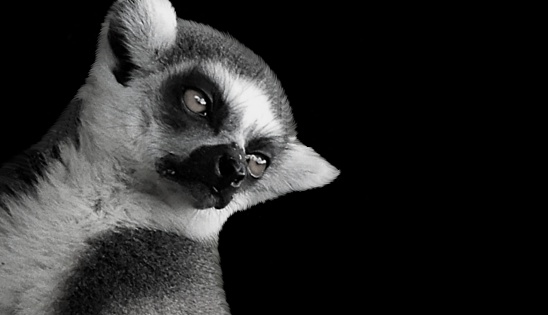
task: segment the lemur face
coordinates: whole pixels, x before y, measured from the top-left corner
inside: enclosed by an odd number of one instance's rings
[[[287,193],[324,186],[336,178],[339,172],[312,149],[298,141],[290,106],[279,81],[262,59],[231,37],[204,25],[179,19],[168,0],[118,0],[112,6],[102,26],[95,61],[83,86],[58,121],[39,143],[6,168],[0,169],[0,191],[6,184],[29,191],[0,196],[0,314],[112,314],[187,313],[228,314],[222,283],[217,246],[222,225],[235,212]]]
[[[139,168],[155,173],[157,177],[147,175],[144,180],[177,195],[195,209],[223,209],[240,210],[291,191],[308,189],[326,184],[337,176],[338,171],[313,151],[298,141],[290,106],[280,83],[262,59],[231,37],[206,26],[176,18],[175,13],[168,1],[141,1],[116,2],[103,25],[96,62],[92,68],[90,81],[96,80],[97,86],[101,86],[99,96],[93,98],[96,106],[90,116],[105,127],[94,136],[107,138],[102,142],[114,144],[112,150]],[[121,126],[114,135],[107,133],[108,126]]]
[[[150,94],[158,96],[152,107],[152,117],[160,134],[160,139],[169,139],[159,144],[155,162],[156,171],[164,178],[178,183],[191,193],[193,206],[200,209],[214,207],[220,209],[225,207],[232,199],[234,194],[245,190],[263,180],[264,175],[276,167],[276,161],[283,153],[285,145],[294,132],[292,125],[286,127],[276,118],[272,108],[277,106],[262,89],[250,80],[232,73],[221,63],[206,63],[202,65],[187,67],[182,66],[183,70],[170,70]]]

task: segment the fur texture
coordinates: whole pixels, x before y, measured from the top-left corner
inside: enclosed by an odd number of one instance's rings
[[[23,163],[5,167],[0,174],[0,188],[21,182],[17,175],[27,172],[37,174],[17,189],[0,195],[0,263],[0,314],[229,314],[223,291],[216,244],[219,232],[230,215],[286,193],[320,187],[331,182],[339,172],[310,148],[299,142],[288,102],[278,80],[261,59],[235,40],[206,26],[176,18],[174,10],[167,0],[127,0],[116,2],[107,15],[100,34],[97,55],[87,80],[67,112],[70,117],[59,121],[33,150],[40,153],[40,158],[26,156]],[[175,161],[189,161],[201,148],[236,147],[247,155],[261,154],[270,163],[260,179],[246,175],[242,182],[227,188],[228,203],[221,209],[215,209],[209,201],[218,203],[217,189],[201,178],[190,180],[181,175],[186,173],[175,168],[159,171],[160,162],[168,157]],[[181,102],[181,92],[188,88],[199,89],[211,99],[205,116],[194,115]],[[198,169],[193,172],[225,176],[217,164],[214,170]],[[39,168],[28,168],[38,162]],[[165,173],[176,174],[177,180]]]

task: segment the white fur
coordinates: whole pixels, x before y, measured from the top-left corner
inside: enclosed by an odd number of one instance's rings
[[[272,106],[267,95],[257,83],[237,75],[233,73],[220,63],[216,63],[210,62],[205,67],[209,74],[220,86],[224,93],[224,99],[241,120],[241,124],[239,130],[234,133],[239,138],[235,139],[241,147],[245,147],[245,140],[249,138],[252,133],[255,137],[283,136],[283,129],[282,125],[275,117],[271,108]]]

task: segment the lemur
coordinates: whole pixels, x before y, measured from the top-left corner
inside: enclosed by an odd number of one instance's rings
[[[233,38],[208,26],[178,18],[169,0],[118,0],[110,8],[100,31],[95,61],[84,84],[58,120],[40,142],[0,169],[0,314],[103,314],[230,314],[223,289],[217,242],[222,225],[234,213],[287,193],[325,186],[338,176],[338,170],[297,139],[296,128],[289,103],[279,81],[263,60]]]

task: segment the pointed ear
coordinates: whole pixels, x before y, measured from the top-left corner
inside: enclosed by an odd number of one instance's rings
[[[283,190],[294,191],[301,191],[321,187],[330,183],[338,176],[340,172],[311,148],[304,145],[295,139],[295,141],[290,142],[285,153],[281,163],[277,168],[277,171],[271,180],[275,181],[277,186]],[[285,194],[285,191],[280,192]]]
[[[108,51],[112,70],[118,82],[124,84],[129,80],[131,73],[137,69],[145,69],[155,66],[159,54],[175,44],[177,29],[177,19],[175,11],[168,0],[119,0],[113,4],[105,20],[101,34],[99,53]]]
[[[260,202],[276,198],[287,193],[321,187],[330,183],[338,176],[340,172],[317,153],[313,149],[302,144],[297,139],[293,139],[287,146],[282,156],[266,170],[264,177],[258,181],[257,187],[252,188],[250,192],[235,197],[232,210],[240,210],[245,209]]]
[[[321,187],[330,183],[341,173],[311,148],[304,145],[296,138],[289,142],[282,156],[271,166],[272,170],[266,172],[262,180],[261,180],[263,187],[249,203],[249,205],[277,197],[284,194],[295,191],[301,191]]]

